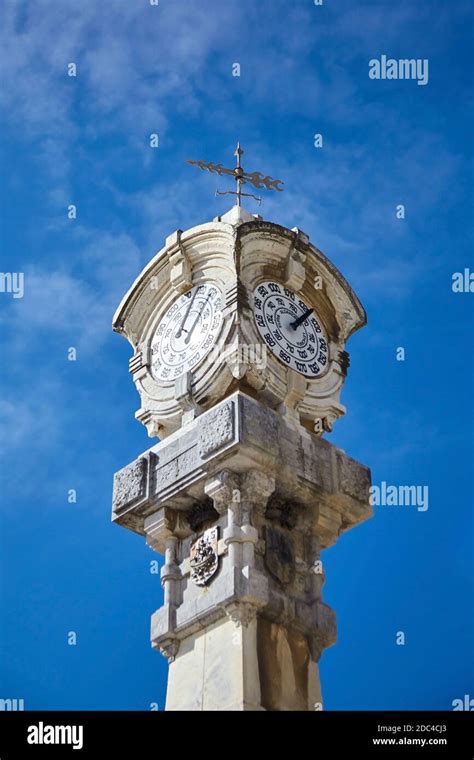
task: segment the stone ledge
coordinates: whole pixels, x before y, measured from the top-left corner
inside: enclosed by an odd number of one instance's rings
[[[141,455],[133,462],[115,473],[112,518],[118,524],[145,535],[144,519],[164,506],[186,511],[196,502],[205,498],[204,486],[207,480],[223,469],[241,473],[254,469],[275,477],[277,490],[306,506],[319,505],[318,521],[314,529],[322,539],[324,548],[334,542],[340,533],[370,517],[373,511],[369,501],[370,470],[330,443],[310,433],[301,426],[288,425],[280,415],[254,399],[238,391]]]

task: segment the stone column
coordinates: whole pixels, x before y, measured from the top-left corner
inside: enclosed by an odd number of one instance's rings
[[[335,614],[321,598],[324,578],[320,552],[335,542],[343,532],[371,515],[369,499],[370,472],[344,452],[239,391],[192,421],[170,439],[165,439],[117,474],[114,489],[114,520],[146,536],[149,546],[166,556],[161,574],[165,602],[152,616],[151,641],[170,661],[166,710],[319,710],[322,706],[318,664],[322,651],[336,640]]]

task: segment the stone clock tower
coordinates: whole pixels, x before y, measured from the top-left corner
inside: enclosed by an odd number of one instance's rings
[[[343,276],[299,228],[291,230],[246,212],[240,205],[242,183],[280,190],[272,178],[240,169],[240,148],[235,171],[197,162],[200,168],[233,175],[237,181],[237,206],[212,222],[172,234],[131,286],[114,315],[113,329],[125,335],[134,350],[129,367],[141,401],[136,417],[160,441],[114,475],[113,521],[144,536],[149,546],[165,557],[161,573],[165,601],[151,619],[151,642],[170,662],[166,710],[314,710],[323,707],[317,666],[322,651],[336,641],[335,614],[322,600],[324,573],[321,551],[335,542],[342,533],[370,516],[370,471],[322,437],[346,411],[339,398],[350,361],[344,346],[352,333],[367,322],[363,307]]]

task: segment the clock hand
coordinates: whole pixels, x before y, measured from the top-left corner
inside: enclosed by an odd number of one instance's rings
[[[297,319],[290,323],[290,326],[295,330],[312,314],[314,310],[313,308],[309,308]]]
[[[198,313],[196,317],[185,338],[184,341],[186,344],[189,343],[192,334],[201,316],[203,310],[205,306],[208,302],[209,300],[209,296],[207,297],[203,303],[201,309]]]
[[[184,316],[182,320],[179,328],[176,334],[176,338],[180,338],[181,335],[183,331],[187,333],[188,331],[183,327],[187,319],[195,298],[197,292],[197,288],[193,295],[189,300],[189,303]]]

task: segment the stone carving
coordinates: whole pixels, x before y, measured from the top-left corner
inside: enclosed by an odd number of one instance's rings
[[[204,490],[208,497],[212,499],[215,510],[220,514],[226,514],[229,506],[233,500],[235,494],[239,492],[239,487],[240,479],[236,474],[226,470],[219,472],[211,479],[206,482]]]
[[[176,639],[169,639],[165,641],[160,643],[159,648],[161,653],[168,661],[171,664],[175,659],[179,649],[179,641]]]
[[[191,573],[190,576],[192,581],[199,586],[205,586],[215,573],[218,567],[218,531],[217,527],[213,527],[204,532],[204,534],[191,545],[190,560]]]
[[[197,446],[195,445],[181,451],[177,450],[166,451],[164,457],[168,460],[157,465],[155,469],[154,480],[154,494],[158,495],[170,486],[178,483],[180,479],[184,478],[199,465],[199,459],[197,455]],[[172,458],[168,457],[172,454]]]
[[[198,461],[196,445],[182,452],[177,458],[178,475],[181,477],[186,475],[198,465]]]
[[[232,620],[237,627],[241,626],[246,627],[255,619],[258,610],[256,606],[248,602],[237,602],[225,606],[225,611],[228,618]]]
[[[261,518],[264,516],[267,503],[270,496],[275,491],[275,478],[273,475],[253,469],[240,476],[241,486],[244,498],[247,503],[252,505],[252,511]]]
[[[269,500],[266,511],[266,517],[269,519],[278,521],[281,526],[290,529],[294,528],[297,522],[297,511],[296,504],[285,499],[280,494],[273,494]]]
[[[115,473],[114,477],[113,498],[113,507],[115,512],[119,511],[127,505],[144,498],[146,494],[147,478],[147,460],[141,457]]]
[[[169,462],[156,468],[155,475],[155,493],[157,493],[175,481],[178,475],[178,467],[177,460],[174,459]]]
[[[214,412],[207,414],[202,424],[199,441],[199,454],[203,459],[213,452],[221,448],[234,440],[234,406],[231,402],[217,408]]]
[[[295,563],[292,539],[287,533],[268,525],[265,532],[266,543],[265,562],[268,569],[277,580],[284,584],[288,584],[293,580],[295,569]]]

